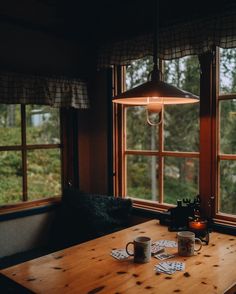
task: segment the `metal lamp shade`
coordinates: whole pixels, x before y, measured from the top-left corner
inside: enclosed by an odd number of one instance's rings
[[[150,103],[158,102],[158,99],[162,98],[162,103],[166,105],[167,104],[181,104],[194,103],[199,102],[199,97],[189,92],[180,89],[176,87],[159,80],[152,80],[147,82],[136,87],[126,91],[118,95],[113,98],[113,102],[120,104],[138,106],[144,106]]]

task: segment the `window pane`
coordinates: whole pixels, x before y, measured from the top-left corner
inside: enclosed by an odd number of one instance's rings
[[[236,214],[236,161],[224,160],[220,162],[220,206],[219,208],[220,212],[231,214]]]
[[[22,169],[21,152],[9,151],[2,151],[4,152],[0,152],[0,205],[4,204],[20,202],[22,198]]]
[[[28,179],[28,196],[29,200],[40,199],[46,197],[50,197],[55,196],[61,194],[61,164],[60,149],[55,149],[51,150],[49,149],[47,150],[36,150],[28,151],[27,155],[27,159],[28,173],[27,171]]]
[[[199,151],[199,103],[193,103],[195,104],[171,105],[165,106],[164,123],[164,150],[168,151],[197,152]]]
[[[178,87],[182,89],[190,92],[196,95],[200,95],[200,68],[198,58],[197,56],[186,56],[186,57],[164,62],[164,79],[166,82]]]
[[[146,120],[146,111],[144,107],[127,107],[126,114],[126,147],[127,149],[140,150],[157,150],[158,148],[157,144],[158,138],[158,127],[148,125],[147,121]]]
[[[158,167],[157,157],[153,156],[128,155],[127,158],[127,196],[144,199],[153,200],[158,200],[158,181],[157,177]]]
[[[21,144],[21,116],[20,105],[13,105],[1,104],[0,107],[0,146],[4,146],[19,145]]]
[[[26,132],[27,144],[56,144],[60,143],[60,134],[59,113],[59,109],[55,108],[52,108],[48,106],[32,105],[28,105],[26,108],[26,118],[27,128]]]
[[[128,67],[127,65],[126,74],[126,84],[127,90],[135,87],[147,81],[148,77],[148,75],[151,71],[153,66],[152,58],[150,57],[146,57],[141,59],[133,61]]]
[[[236,50],[235,48],[231,49],[221,49],[220,47],[220,94],[235,93],[236,93]]]
[[[220,153],[232,154],[236,154],[236,99],[231,99],[233,100],[221,100],[220,103]]]
[[[165,105],[164,126],[164,149],[168,151],[180,151],[191,152],[199,150],[199,113],[200,105],[198,102],[193,104],[171,105]],[[200,71],[199,62],[197,56],[188,56],[178,59],[164,62],[164,73],[165,81],[184,90],[188,91],[199,96],[200,90]]]
[[[176,204],[177,199],[181,199],[186,198],[193,199],[197,195],[199,190],[198,186],[199,164],[199,159],[185,158],[169,157],[165,157],[164,162],[164,202],[171,204]]]

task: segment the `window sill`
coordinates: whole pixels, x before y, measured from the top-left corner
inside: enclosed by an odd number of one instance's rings
[[[139,205],[135,201],[133,205],[134,209],[134,214],[138,216],[150,218],[155,218],[160,220],[162,219],[163,224],[169,225],[167,224],[169,223],[165,221],[165,217],[169,217],[167,215],[167,210],[163,209],[159,209],[158,207],[152,207],[150,204],[146,206],[144,202],[143,205]],[[213,219],[214,223],[213,222],[212,228],[214,231],[222,233],[236,236],[236,224],[232,222],[221,222],[223,221],[217,219]]]
[[[61,202],[61,197],[52,197],[54,198],[49,198],[45,199],[32,201],[30,202],[20,203],[9,205],[5,205],[0,207],[0,221],[13,219],[16,218],[23,217],[36,214],[45,212],[51,210]]]
[[[177,205],[165,204],[161,204],[155,201],[148,200],[144,200],[130,197],[132,198],[129,199],[132,199],[133,203],[133,206],[137,208],[145,209],[151,211],[160,213],[161,212],[167,212],[168,210],[169,209],[176,206]]]

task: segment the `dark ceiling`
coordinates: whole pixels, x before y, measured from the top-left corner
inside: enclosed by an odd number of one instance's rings
[[[144,1],[138,0],[112,0],[108,1],[102,0],[99,1],[83,0],[9,0],[7,1],[1,1],[0,8],[0,23],[6,22],[34,30],[39,30],[51,34],[79,41],[83,40],[86,41],[105,41],[113,39],[117,39],[147,32],[153,31],[153,0],[148,0]],[[219,1],[207,1],[199,0],[194,2],[189,0],[176,1],[166,0],[160,0],[160,26],[164,26],[173,25],[179,22],[187,21],[207,15],[216,15],[220,13],[225,9],[229,9],[234,1],[230,0],[219,3]]]

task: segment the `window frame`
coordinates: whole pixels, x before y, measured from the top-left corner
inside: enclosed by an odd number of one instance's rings
[[[236,93],[224,94],[220,94],[219,88],[220,84],[220,52],[219,48],[216,48],[216,69],[217,67],[216,75],[216,79],[218,82],[216,102],[216,112],[217,120],[216,131],[217,129],[216,138],[216,150],[217,156],[216,154],[217,159],[216,168],[217,166],[216,191],[216,196],[217,194],[215,205],[215,217],[216,221],[227,224],[231,224],[236,222],[236,215],[227,214],[219,211],[220,203],[220,162],[224,160],[236,160],[236,154],[226,154],[220,153],[220,102],[223,101],[229,100],[236,99]]]
[[[123,145],[123,163],[124,183],[124,190],[122,195],[126,195],[127,193],[125,184],[126,180],[126,169],[127,159],[126,155],[138,155],[151,156],[153,155],[157,157],[158,165],[158,179],[160,179],[158,182],[159,200],[158,202],[149,200],[146,201],[141,199],[135,198],[131,199],[136,203],[140,203],[140,205],[144,201],[152,205],[158,208],[163,208],[167,209],[175,205],[169,204],[164,202],[164,160],[166,157],[185,158],[192,158],[190,159],[199,158],[199,152],[195,152],[173,151],[164,151],[164,120],[162,119],[157,131],[158,133],[158,137],[159,147],[157,151],[151,150],[132,150],[127,148],[125,143]],[[126,117],[125,112],[128,107],[124,105],[123,108],[123,128],[124,143],[126,136]]]
[[[219,94],[219,48],[215,47],[210,51],[199,56],[198,55],[200,66],[200,116],[199,153],[195,152],[188,154],[188,152],[169,152],[162,149],[161,156],[159,160],[159,169],[163,167],[161,158],[166,155],[177,156],[182,155],[199,158],[199,192],[201,199],[201,210],[203,215],[214,220],[215,223],[231,225],[236,225],[236,216],[220,213],[218,211],[219,187],[219,158],[223,158],[219,153],[218,139],[219,123],[219,99],[224,99]],[[124,141],[125,131],[124,133],[125,121],[124,111],[126,106],[115,104],[113,106],[114,115],[113,122],[113,151],[114,157],[113,164],[114,168],[113,172],[114,180],[114,192],[115,196],[120,196],[125,197],[125,185],[124,177],[126,177],[124,165],[125,159],[125,154],[130,153],[125,150]],[[113,71],[113,95],[117,95],[125,90],[125,67],[121,66],[114,66]],[[174,205],[167,205],[155,202],[133,198],[134,207],[160,212],[165,211]],[[160,136],[163,131],[163,125],[158,135]],[[159,151],[146,153],[152,154],[158,154]],[[159,136],[159,145],[163,144]],[[137,152],[142,153],[147,154],[143,151]],[[163,187],[158,188],[163,190]]]
[[[0,205],[0,214],[10,213],[13,212],[48,205],[53,205],[59,203],[61,200],[61,195],[53,195],[53,196],[35,200],[28,200],[26,196],[27,186],[27,172],[26,168],[27,160],[26,152],[29,150],[56,149],[60,149],[61,165],[61,190],[62,192],[65,186],[72,186],[78,187],[78,140],[76,139],[78,136],[78,129],[77,125],[78,119],[78,110],[71,108],[60,108],[59,112],[60,128],[60,144],[26,144],[26,126],[25,105],[20,104],[21,118],[21,144],[16,146],[0,146],[0,151],[21,151],[22,169],[22,197],[21,202]],[[73,162],[73,165],[68,163]]]

